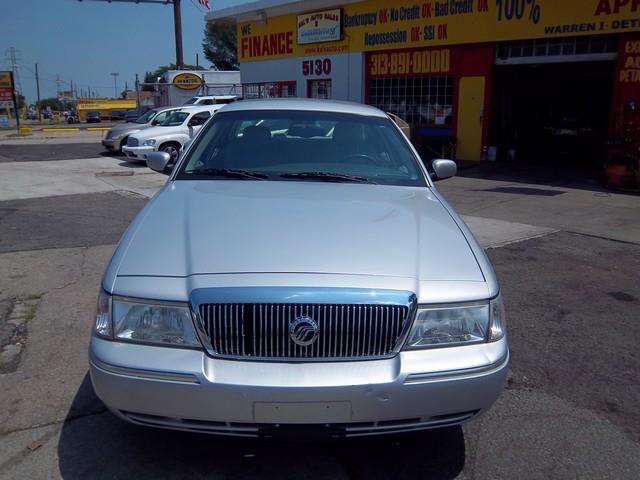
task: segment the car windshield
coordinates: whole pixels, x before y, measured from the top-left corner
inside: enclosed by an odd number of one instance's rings
[[[344,182],[370,183],[390,185],[426,186],[425,178],[407,141],[389,118],[337,113],[306,111],[256,111],[248,110],[216,114],[195,141],[180,169],[176,179],[245,179],[291,181]]]
[[[169,115],[166,120],[161,123],[160,126],[178,126],[182,124],[190,114],[188,112],[180,111],[175,111]]]
[[[158,111],[152,110],[150,110],[135,120],[136,123],[143,124],[149,123],[153,118],[157,115]]]

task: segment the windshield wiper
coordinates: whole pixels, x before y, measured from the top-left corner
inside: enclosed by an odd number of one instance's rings
[[[241,178],[262,180],[270,178],[266,175],[261,173],[248,171],[244,170],[228,169],[224,168],[205,168],[201,169],[184,172],[188,174],[201,175],[225,177],[236,178]]]
[[[346,182],[369,183],[375,183],[365,177],[339,173],[325,172],[317,171],[319,172],[294,172],[281,174],[280,177],[285,178],[315,179],[330,182]]]

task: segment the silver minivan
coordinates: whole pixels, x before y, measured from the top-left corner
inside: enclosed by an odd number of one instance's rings
[[[503,304],[494,270],[468,228],[438,192],[433,183],[455,175],[457,166],[450,160],[434,160],[427,170],[406,136],[386,113],[369,106],[331,101],[282,99],[242,101],[226,105],[204,126],[174,166],[165,152],[149,154],[148,167],[168,175],[167,183],[136,217],[122,238],[103,277],[90,347],[90,373],[97,395],[118,417],[140,425],[239,436],[269,436],[301,427],[336,437],[402,432],[461,424],[478,416],[491,407],[503,390],[509,361]]]

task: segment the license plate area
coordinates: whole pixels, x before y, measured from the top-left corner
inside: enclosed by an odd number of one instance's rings
[[[295,424],[302,425],[317,424],[340,423],[347,423],[351,421],[352,414],[350,401],[341,401],[337,402],[302,402],[298,403],[282,402],[273,403],[267,402],[254,402],[254,421],[258,423],[281,424]]]

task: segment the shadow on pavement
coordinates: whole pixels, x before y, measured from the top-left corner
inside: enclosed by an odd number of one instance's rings
[[[64,479],[107,478],[145,479],[212,478],[274,478],[319,479],[353,478],[372,479],[411,478],[449,479],[456,478],[465,465],[465,444],[461,426],[406,435],[365,439],[315,442],[301,440],[294,442],[238,439],[138,427],[122,421],[107,411],[95,395],[87,373],[78,391],[61,431],[58,447],[58,457],[60,473]]]
[[[458,175],[462,177],[530,184],[578,189],[599,192],[608,192],[612,191],[602,185],[602,172],[597,172],[580,169],[548,165],[540,165],[503,161],[496,162],[484,162],[480,164],[467,162],[459,167]]]

